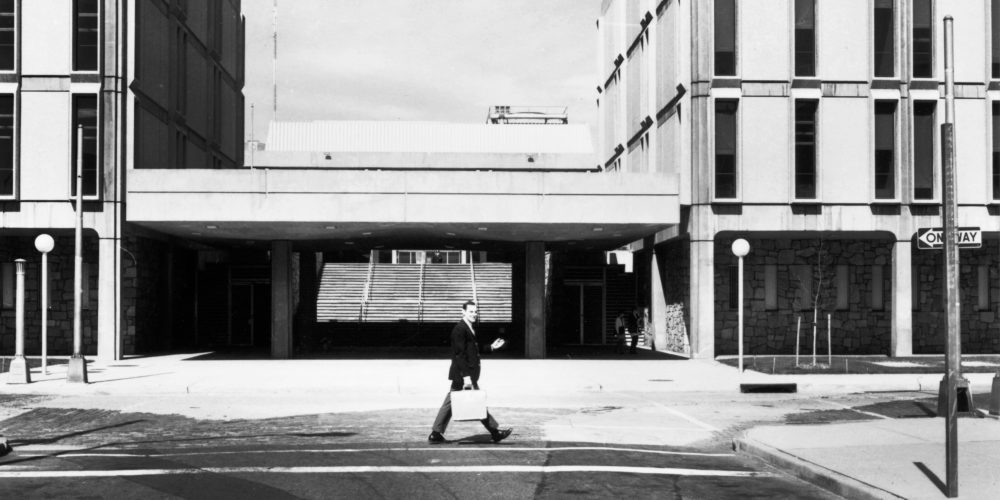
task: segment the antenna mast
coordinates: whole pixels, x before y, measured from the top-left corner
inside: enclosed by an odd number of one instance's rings
[[[278,92],[277,89],[277,70],[278,38],[278,0],[274,0],[273,5],[273,21],[272,25],[273,35],[273,47],[272,70],[273,104],[273,114],[272,121],[277,121]]]

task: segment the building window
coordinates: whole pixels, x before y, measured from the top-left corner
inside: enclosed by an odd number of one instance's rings
[[[836,270],[836,310],[849,310],[849,305],[850,286],[849,283],[849,267],[846,265],[837,265]]]
[[[884,310],[884,301],[883,297],[884,291],[884,268],[880,265],[873,265],[871,269],[872,273],[871,279],[872,287],[871,308],[874,310]]]
[[[992,106],[992,192],[993,200],[1000,200],[1000,102],[993,102]]]
[[[735,310],[739,308],[739,273],[738,266],[728,265],[729,285],[729,305],[730,309]]]
[[[1000,0],[992,0],[991,7],[991,20],[992,50],[991,73],[993,79],[1000,79]]]
[[[777,277],[777,266],[774,264],[767,264],[765,267],[765,272],[764,276],[765,280],[765,310],[778,310]]]
[[[73,71],[97,71],[99,55],[99,0],[73,0]]]
[[[77,133],[78,127],[82,126],[83,132],[82,164],[83,196],[93,197],[98,195],[99,172],[98,145],[98,100],[96,95],[76,94],[72,97],[73,115],[72,151],[71,172],[71,195],[76,196],[77,154],[78,148]]]
[[[733,199],[737,197],[737,166],[736,162],[737,140],[737,114],[738,100],[717,100],[715,104],[715,187],[714,192],[715,198],[724,199]]]
[[[714,31],[714,38],[715,76],[736,76],[736,9],[735,0],[714,0],[714,11],[715,20]]]
[[[3,309],[13,309],[15,305],[15,264],[12,262],[4,262],[0,264],[0,301]]]
[[[873,47],[874,77],[892,77],[894,73],[894,13],[893,0],[875,0],[873,15]]]
[[[14,196],[15,175],[14,136],[15,132],[14,121],[14,95],[0,95],[0,197]]]
[[[874,124],[875,132],[874,171],[875,199],[895,199],[895,172],[896,168],[895,139],[895,117],[897,101],[875,101],[875,120]]]
[[[933,31],[932,0],[913,0],[913,6],[912,61],[914,78],[933,78]]]
[[[990,291],[989,270],[989,266],[985,265],[978,266],[977,281],[977,311],[988,311],[990,308]]]
[[[803,311],[812,310],[814,300],[813,293],[813,270],[811,266],[807,265],[793,265],[789,268],[793,275],[795,290],[793,310]]]
[[[914,101],[914,129],[913,133],[914,149],[913,194],[915,200],[932,200],[934,196],[935,119],[936,101]]]
[[[16,15],[14,0],[0,0],[0,71],[11,71],[15,69]]]
[[[795,0],[795,76],[815,76],[815,0]]]
[[[795,199],[817,199],[816,151],[816,117],[818,105],[818,100],[797,100],[795,104]]]

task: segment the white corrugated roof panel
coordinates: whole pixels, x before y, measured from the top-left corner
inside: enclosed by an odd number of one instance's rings
[[[270,122],[266,147],[267,151],[358,152],[429,152],[468,153],[564,153],[593,154],[589,127],[581,124],[551,125],[526,125],[459,124],[435,122],[368,121],[313,121],[309,122]]]

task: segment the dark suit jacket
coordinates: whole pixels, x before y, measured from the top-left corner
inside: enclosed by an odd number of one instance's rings
[[[455,381],[467,376],[471,377],[473,382],[477,383],[480,373],[480,349],[476,337],[463,319],[454,326],[451,333],[452,358],[449,373],[449,379]],[[491,346],[487,345],[481,351],[490,352]]]

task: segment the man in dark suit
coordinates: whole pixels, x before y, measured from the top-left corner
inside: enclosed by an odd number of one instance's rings
[[[451,333],[452,356],[449,377],[451,381],[451,391],[479,389],[478,382],[480,374],[480,351],[474,328],[478,315],[477,305],[470,300],[462,305],[462,320],[455,325]],[[446,441],[444,434],[452,415],[450,391],[444,401],[434,422],[428,441],[432,443],[441,443]],[[511,434],[512,429],[500,429],[496,420],[487,411],[487,417],[480,421],[490,433],[493,442],[499,442]],[[499,350],[505,343],[504,339],[498,338],[490,346],[484,346],[483,351],[488,352]]]

